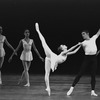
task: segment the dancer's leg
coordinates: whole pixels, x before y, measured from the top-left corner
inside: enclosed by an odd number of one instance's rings
[[[25,66],[24,70],[25,68],[25,75],[27,83],[27,84],[23,86],[30,86],[29,77],[29,73],[28,72],[29,68],[28,63],[27,61],[24,62],[25,64],[24,68]]]
[[[57,67],[59,60],[57,63],[57,58],[58,56],[54,53],[52,51],[47,44],[45,39],[39,30],[38,24],[36,24],[36,28],[40,39],[44,50],[45,52],[46,57],[51,58],[51,68],[53,72]],[[55,59],[56,59],[56,60],[55,61]]]
[[[39,37],[41,41],[43,48],[45,52],[46,56],[50,56],[51,52],[52,52],[48,45],[47,44],[45,40],[45,39],[41,33],[42,32],[38,32]]]
[[[71,93],[73,92],[75,86],[79,81],[81,77],[84,73],[88,63],[89,63],[88,57],[84,57],[86,58],[84,60],[81,68],[80,71],[76,77],[72,85],[67,93],[68,96],[72,94]]]
[[[2,84],[1,72],[1,69],[4,61],[4,57],[0,57],[0,84]]]
[[[19,84],[22,82],[25,76],[25,69],[22,73],[21,77],[18,83]],[[28,70],[29,70],[31,63],[32,62],[28,62],[27,64],[28,66]],[[26,66],[24,64],[23,62],[23,66]]]
[[[49,58],[46,57],[45,60],[45,78],[46,88],[46,92],[47,90],[49,97],[50,95],[50,88],[49,81],[50,69],[51,62],[50,62]]]
[[[99,96],[95,93],[95,85],[96,83],[95,76],[97,68],[97,59],[95,55],[92,60],[93,63],[92,64],[91,77],[91,86],[92,92],[91,90],[91,95],[95,96]]]
[[[31,65],[31,61],[28,61],[27,63],[28,71],[29,71]]]
[[[25,62],[23,60],[22,62],[24,70],[22,73],[21,77],[18,82],[19,85],[24,79],[25,77]]]
[[[31,61],[29,61],[25,64],[27,64],[27,74],[26,79],[27,77],[27,84],[23,86],[30,86],[29,75],[29,71],[28,73],[31,63]]]
[[[25,77],[25,71],[23,71],[21,77],[18,82],[19,85],[24,79]]]

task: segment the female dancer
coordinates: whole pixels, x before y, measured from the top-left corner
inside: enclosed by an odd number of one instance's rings
[[[69,55],[73,54],[77,52],[81,46],[78,45],[81,45],[81,43],[79,43],[76,45],[72,47],[68,50],[67,51],[67,46],[63,45],[60,45],[59,49],[63,50],[62,51],[59,55],[56,54],[52,52],[52,51],[48,46],[46,42],[39,29],[39,27],[38,23],[35,24],[36,30],[42,43],[43,48],[46,56],[45,59],[45,78],[46,88],[47,86],[46,91],[47,91],[49,96],[50,96],[51,90],[50,92],[49,78],[51,68],[53,72],[56,68],[57,68],[58,64],[62,63],[67,59],[67,55]],[[72,52],[69,52],[72,50],[77,47],[78,46],[79,46],[77,49]]]
[[[2,30],[3,32],[1,25],[0,28],[0,84],[2,84],[1,73],[1,69],[4,61],[5,51],[3,47],[4,43],[6,43],[6,45],[14,51],[14,49],[9,43],[4,35],[2,35]]]
[[[25,38],[20,41],[18,46],[11,56],[9,60],[11,60],[14,54],[17,53],[18,49],[22,46],[20,45],[23,45],[23,49],[24,49],[21,55],[20,59],[22,60],[22,65],[23,63],[24,70],[22,74],[21,78],[18,83],[19,85],[22,80],[24,76],[24,74],[27,82],[27,84],[23,86],[28,86],[29,87],[30,86],[29,77],[29,73],[28,73],[31,63],[31,62],[33,59],[32,53],[31,50],[32,45],[34,49],[37,54],[42,61],[43,59],[36,48],[34,43],[33,39],[30,39],[29,37],[30,33],[29,30],[25,30],[24,34],[25,36]]]

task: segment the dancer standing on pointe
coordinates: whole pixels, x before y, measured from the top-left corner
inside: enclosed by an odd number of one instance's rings
[[[30,86],[29,77],[29,73],[28,73],[31,63],[31,62],[33,59],[32,52],[31,51],[32,45],[34,49],[37,54],[42,61],[43,61],[43,59],[36,48],[35,44],[34,43],[33,39],[31,39],[29,38],[30,34],[29,30],[25,30],[24,34],[25,36],[25,38],[20,41],[18,46],[15,51],[14,53],[13,51],[13,53],[9,59],[10,60],[11,60],[14,54],[17,53],[17,52],[22,45],[23,45],[23,49],[25,50],[23,50],[21,55],[20,58],[22,61],[22,65],[23,63],[24,70],[20,79],[18,83],[19,85],[20,83],[23,79],[25,76],[27,83],[27,84],[23,86],[28,86],[29,87]]]
[[[36,30],[42,43],[43,48],[46,56],[45,59],[45,76],[46,90],[46,92],[47,90],[49,97],[51,93],[50,89],[49,80],[50,71],[52,68],[52,71],[56,70],[56,69],[58,65],[58,64],[62,63],[67,59],[67,55],[69,55],[73,54],[77,52],[81,46],[78,45],[81,45],[81,43],[79,43],[76,45],[72,47],[68,50],[67,51],[67,46],[63,45],[60,45],[59,49],[63,50],[62,51],[59,55],[56,54],[52,52],[52,51],[47,44],[45,40],[45,39],[41,33],[39,29],[39,27],[38,23],[35,24]],[[72,52],[71,53],[71,49],[72,51],[74,48],[75,50]],[[76,49],[75,48],[78,46],[80,46]]]
[[[3,48],[4,43],[10,48],[14,51],[14,49],[7,40],[7,38],[3,35],[2,34],[2,30],[3,32],[1,25],[0,27],[0,84],[2,84],[1,73],[1,69],[4,61],[5,53],[4,46]]]
[[[91,95],[95,96],[99,96],[95,93],[95,84],[96,82],[95,77],[97,66],[97,60],[96,55],[97,51],[96,40],[99,36],[100,34],[100,30],[96,33],[98,34],[96,34],[90,38],[89,33],[88,31],[84,31],[82,32],[82,36],[84,40],[82,43],[83,48],[85,52],[85,55],[84,60],[81,67],[80,71],[76,77],[70,89],[67,93],[68,96],[72,94],[70,93],[72,93],[75,86],[79,81],[82,75],[83,75],[88,64],[89,64],[93,65],[91,67],[91,86],[92,90],[91,91]]]

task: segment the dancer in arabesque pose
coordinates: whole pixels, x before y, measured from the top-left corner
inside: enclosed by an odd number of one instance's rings
[[[38,23],[35,24],[36,30],[37,32],[41,41],[45,54],[46,55],[45,60],[45,76],[46,90],[47,91],[49,96],[50,96],[51,92],[50,88],[49,81],[50,70],[52,69],[52,71],[56,70],[56,69],[58,65],[59,64],[64,62],[67,58],[67,56],[73,54],[77,52],[81,46],[81,43],[79,43],[67,50],[67,46],[65,45],[60,45],[59,49],[63,50],[62,51],[59,55],[55,54],[49,47],[46,42],[45,39],[41,33],[39,29],[39,27]],[[76,49],[74,48],[78,47],[76,46],[80,46]],[[75,49],[74,51],[71,50]]]

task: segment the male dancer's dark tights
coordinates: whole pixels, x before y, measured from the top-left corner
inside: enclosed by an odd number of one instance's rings
[[[97,59],[96,55],[85,55],[84,60],[81,67],[80,71],[76,77],[72,85],[73,88],[78,82],[84,73],[86,68],[90,65],[88,64],[91,64],[90,68],[92,69],[90,69],[91,73],[91,87],[93,91],[95,88],[95,84],[96,82],[95,77],[97,66]]]

